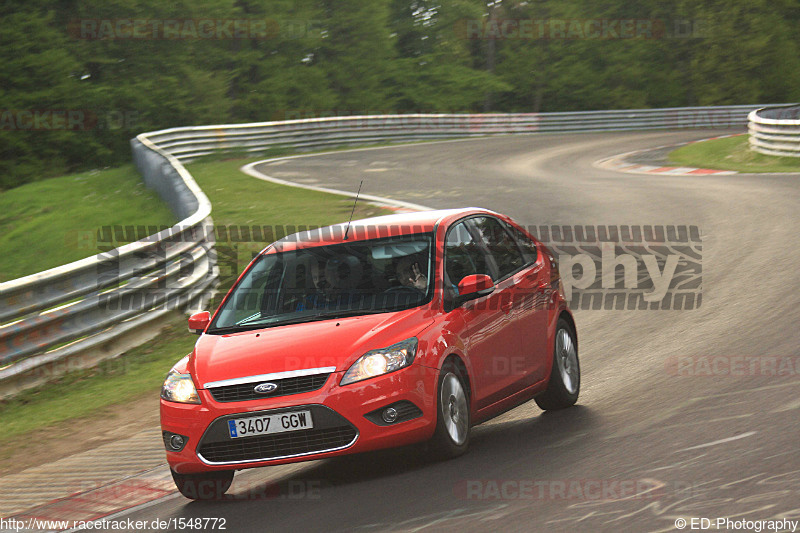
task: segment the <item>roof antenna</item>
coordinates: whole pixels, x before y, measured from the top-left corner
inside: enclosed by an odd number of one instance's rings
[[[350,218],[348,222],[344,236],[344,240],[347,240],[347,238],[350,226],[354,212],[360,193],[361,188],[363,184],[363,180],[361,180],[359,186],[357,194],[354,203],[351,213]]]

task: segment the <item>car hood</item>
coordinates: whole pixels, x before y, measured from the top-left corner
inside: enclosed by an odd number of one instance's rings
[[[359,357],[370,350],[382,348],[416,335],[430,325],[433,321],[430,311],[423,307],[403,311],[359,316],[281,326],[223,335],[202,334],[189,361],[189,369],[201,388],[210,382],[279,372],[317,368],[336,367],[336,371],[344,371]]]

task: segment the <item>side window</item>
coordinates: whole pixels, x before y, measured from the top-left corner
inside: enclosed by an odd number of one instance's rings
[[[519,248],[514,240],[511,236],[500,224],[496,219],[488,217],[478,217],[471,219],[480,236],[481,240],[488,250],[494,259],[497,265],[500,279],[522,268],[526,262]]]
[[[484,255],[463,222],[456,225],[449,231],[445,245],[445,271],[447,280],[451,289],[456,287],[463,277],[474,274],[491,274]]]
[[[510,230],[521,250],[525,259],[525,264],[531,264],[536,262],[538,258],[538,251],[534,242],[522,231],[516,227],[503,222],[503,226]]]

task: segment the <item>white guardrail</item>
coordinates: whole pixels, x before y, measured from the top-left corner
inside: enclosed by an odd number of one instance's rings
[[[333,117],[247,124],[173,128],[139,135],[131,141],[134,160],[146,183],[166,201],[181,222],[148,237],[80,261],[0,284],[0,398],[47,380],[67,370],[95,365],[98,360],[119,355],[132,343],[144,341],[136,334],[159,322],[171,309],[185,309],[208,297],[218,276],[213,255],[211,204],[183,166],[182,162],[219,151],[246,151],[254,154],[278,147],[302,149],[382,142],[402,142],[506,134],[516,134],[698,128],[745,127],[748,113],[757,106],[708,107],[555,113],[489,114],[442,114]],[[127,343],[121,342],[126,336],[135,338]]]
[[[135,161],[147,184],[158,191],[181,221],[177,224],[139,240],[75,262],[0,284],[0,398],[8,397],[72,370],[91,367],[155,336],[169,311],[197,306],[207,297],[218,275],[213,257],[213,234],[209,235],[211,204],[190,175],[174,157],[163,151],[142,135],[132,142]]]
[[[763,108],[752,111],[748,116],[749,142],[752,150],[768,155],[777,156],[800,157],[800,104],[791,104],[793,105],[778,106]]]

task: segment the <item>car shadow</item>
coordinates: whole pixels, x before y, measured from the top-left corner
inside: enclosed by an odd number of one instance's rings
[[[308,466],[266,481],[252,477],[246,482],[235,482],[230,491],[220,500],[187,502],[185,509],[191,513],[207,512],[218,506],[225,507],[260,500],[285,500],[313,498],[311,492],[318,494],[375,481],[391,483],[394,478],[404,478],[413,473],[417,478],[446,479],[451,485],[454,478],[468,478],[496,476],[498,465],[513,464],[520,461],[520,454],[536,454],[538,475],[552,477],[557,459],[567,453],[587,454],[591,448],[592,436],[601,425],[601,416],[591,408],[579,405],[559,411],[541,412],[532,402],[519,407],[481,425],[473,427],[470,448],[466,454],[458,458],[446,461],[435,460],[424,443],[309,462]],[[263,470],[266,476],[270,472],[268,467]]]

